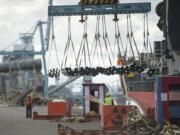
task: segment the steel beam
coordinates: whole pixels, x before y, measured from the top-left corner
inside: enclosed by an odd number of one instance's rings
[[[51,16],[70,16],[85,15],[99,15],[104,14],[102,15],[109,14],[122,14],[139,13],[146,13],[151,11],[151,3],[147,3],[149,2],[145,3],[128,3],[120,4],[114,5],[116,4],[108,5],[88,5],[82,6],[78,5],[74,5],[56,6],[49,6],[48,9],[48,15]]]
[[[76,77],[72,77],[67,80],[53,89],[50,91],[48,91],[48,95],[51,95],[56,92],[60,90],[67,85],[79,78],[80,76]]]

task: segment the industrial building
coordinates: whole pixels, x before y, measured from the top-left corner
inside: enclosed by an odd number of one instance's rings
[[[0,89],[1,95],[7,97],[7,99],[14,100],[15,103],[26,93],[31,90],[37,92],[41,93],[43,96],[44,79],[43,75],[41,71],[42,67],[41,59],[37,59],[32,55],[24,54],[23,56],[23,52],[33,52],[34,50],[33,39],[31,35],[26,33],[22,33],[21,35],[20,33],[20,41],[22,41],[18,44],[14,44],[13,48],[13,52],[18,54],[12,55],[4,55],[0,64],[1,69],[0,72]]]

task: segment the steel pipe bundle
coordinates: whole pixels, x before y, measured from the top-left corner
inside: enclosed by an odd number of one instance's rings
[[[56,78],[60,76],[60,70],[57,68],[52,68],[54,69],[50,69],[48,72],[48,76],[52,78],[55,77]]]
[[[63,75],[72,77],[77,76],[97,76],[98,74],[111,75],[119,74],[120,75],[128,75],[130,73],[134,73],[134,72],[138,73],[142,73],[142,72],[146,71],[146,72],[150,77],[154,75],[156,71],[156,69],[154,68],[145,69],[144,67],[137,65],[134,63],[127,66],[120,67],[116,67],[114,66],[105,68],[103,67],[95,67],[97,68],[91,67],[81,67],[72,69],[71,67],[67,67],[61,70]],[[60,75],[60,69],[56,68],[52,68],[54,69],[50,69],[48,73],[49,77],[59,77]]]
[[[85,75],[90,76],[88,75],[95,76],[99,74],[110,75],[120,74],[121,75],[126,74],[126,75],[130,73],[131,72],[138,72],[140,73],[144,71],[145,69],[143,67],[139,66],[134,63],[132,64],[127,66],[121,67],[116,67],[114,66],[106,68],[102,67],[95,67],[97,68],[89,67],[83,67],[72,69],[68,67],[67,67],[62,70],[62,74],[68,76],[81,76]],[[154,70],[150,69],[149,70],[149,74],[151,77],[154,73]]]

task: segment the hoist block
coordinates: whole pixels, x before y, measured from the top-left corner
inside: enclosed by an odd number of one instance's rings
[[[119,0],[80,0],[79,4],[82,5],[91,5],[104,4],[118,4],[119,2]]]

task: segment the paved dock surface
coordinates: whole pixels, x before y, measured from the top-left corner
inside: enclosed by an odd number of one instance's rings
[[[23,107],[12,107],[0,106],[0,135],[58,135],[58,128],[57,123],[55,123],[43,120],[43,121],[36,120],[30,119],[26,119],[25,116],[25,108]],[[33,110],[35,110],[41,113],[42,114],[47,114],[47,110],[46,107],[34,107]]]
[[[103,130],[100,125],[100,121],[96,121],[94,122],[80,123],[72,123],[64,122],[60,122],[60,124],[66,127],[68,127],[76,131],[80,131],[87,130],[91,131],[96,130],[100,131]]]

